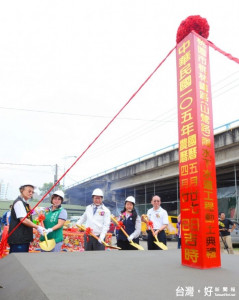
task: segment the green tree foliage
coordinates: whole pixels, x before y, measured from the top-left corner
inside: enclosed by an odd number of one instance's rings
[[[44,183],[42,187],[39,188],[40,192],[41,197],[42,196],[45,195],[48,191],[49,190],[52,188],[53,184],[54,183],[50,182],[48,183]],[[50,196],[52,195],[54,190],[63,190],[63,185],[58,185],[55,189],[50,192],[49,195]]]

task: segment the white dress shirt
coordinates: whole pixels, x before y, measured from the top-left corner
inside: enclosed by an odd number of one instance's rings
[[[168,218],[168,214],[166,210],[165,210],[161,207],[158,208],[160,209],[155,210],[152,208],[148,210],[147,215],[150,221],[152,221],[154,226],[152,227],[154,227],[153,229],[159,230],[163,225],[168,225],[169,223]]]
[[[94,215],[93,213],[95,205],[93,204],[92,204],[87,206],[85,212],[77,222],[76,224],[79,225],[83,225],[81,224],[85,223],[86,228],[90,227],[95,235],[99,236],[100,234],[100,239],[103,240],[110,227],[110,210],[102,204],[98,206],[96,211]]]

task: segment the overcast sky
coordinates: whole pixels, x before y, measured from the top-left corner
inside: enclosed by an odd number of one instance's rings
[[[29,180],[40,188],[44,182],[54,181],[55,164],[59,164],[59,176],[67,169],[88,146],[175,45],[177,30],[182,20],[191,15],[200,15],[208,20],[210,27],[209,40],[225,51],[239,58],[239,0],[198,1],[184,0],[153,1],[149,0],[129,0],[125,1],[101,0],[82,1],[78,0],[14,1],[1,1],[0,10],[0,113],[1,134],[0,162],[9,164],[0,164],[0,180],[9,184],[8,197],[15,198],[18,194],[18,187],[24,181]],[[176,58],[175,50],[147,84],[68,174],[65,179],[66,187],[90,176],[166,146],[176,143],[178,138],[177,127]],[[239,65],[210,49],[214,128],[238,119]],[[23,166],[29,164],[34,166]]]

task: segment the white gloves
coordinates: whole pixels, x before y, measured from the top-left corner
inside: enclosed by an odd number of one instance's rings
[[[41,235],[48,234],[54,230],[51,228],[47,229],[41,226],[38,226],[37,229],[38,231]]]
[[[47,230],[46,228],[46,233],[47,235],[53,231],[53,229],[52,228],[48,228]]]
[[[105,234],[100,234],[98,241],[101,245],[102,243],[103,240],[104,242]]]
[[[38,225],[37,230],[41,235],[45,235],[43,234],[47,231],[46,230],[44,227],[40,226],[39,227]]]
[[[134,237],[133,236],[132,234],[127,238],[129,242],[132,242]]]

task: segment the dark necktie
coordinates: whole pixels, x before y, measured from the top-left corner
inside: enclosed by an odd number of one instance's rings
[[[95,214],[98,207],[96,205],[93,209],[93,216]]]

